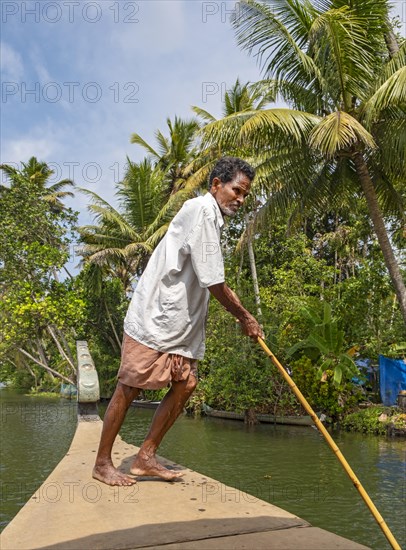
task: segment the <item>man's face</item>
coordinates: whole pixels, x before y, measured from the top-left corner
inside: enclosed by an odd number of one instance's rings
[[[251,185],[251,181],[243,172],[238,172],[230,182],[223,184],[219,178],[214,178],[212,184],[210,191],[215,198],[223,215],[228,216],[234,216],[243,204],[250,191]]]

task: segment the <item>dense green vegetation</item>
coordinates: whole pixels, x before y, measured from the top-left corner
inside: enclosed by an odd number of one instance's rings
[[[401,429],[405,430],[406,426],[406,415],[400,413],[393,408],[380,406],[372,406],[365,409],[349,414],[343,421],[343,427],[351,431],[356,431],[364,433],[382,435],[386,433],[388,429],[392,427],[400,430]]]
[[[125,177],[116,187],[118,204],[116,208],[92,192],[76,189],[69,180],[49,187],[50,169],[33,157],[19,169],[1,166],[9,182],[0,188],[1,302],[0,377],[22,387],[50,390],[62,381],[75,383],[75,339],[87,339],[101,379],[102,395],[111,395],[120,359],[123,319],[133,287],[169,223],[184,201],[207,189],[207,177],[214,162],[223,154],[239,155],[258,169],[251,196],[244,211],[227,223],[223,236],[227,281],[263,325],[268,344],[286,366],[313,407],[336,421],[368,396],[350,382],[357,373],[356,357],[370,358],[376,365],[378,354],[397,356],[405,348],[406,292],[404,281],[406,148],[406,43],[394,35],[388,16],[388,4],[385,0],[312,2],[263,3],[246,0],[233,22],[240,45],[259,56],[265,79],[255,84],[237,82],[224,96],[223,117],[220,121],[199,107],[193,107],[196,118],[167,120],[167,131],[156,131],[157,144],[149,144],[136,132],[130,140],[148,153],[139,164],[128,159]],[[197,411],[203,401],[214,407],[245,412],[251,419],[256,412],[301,414],[299,405],[260,348],[242,336],[235,319],[212,299],[207,329],[207,354],[199,369],[200,384],[191,404]],[[88,195],[94,224],[77,228],[76,214],[64,206],[65,186]],[[67,249],[78,237],[82,245],[82,270],[75,277],[66,271]],[[284,100],[286,108],[274,107],[272,102]]]

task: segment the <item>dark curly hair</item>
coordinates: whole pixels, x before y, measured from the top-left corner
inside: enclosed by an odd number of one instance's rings
[[[240,171],[252,181],[255,176],[255,171],[253,167],[245,161],[239,158],[227,156],[222,158],[217,162],[209,176],[209,188],[211,188],[213,180],[216,177],[220,179],[223,185],[231,181]]]

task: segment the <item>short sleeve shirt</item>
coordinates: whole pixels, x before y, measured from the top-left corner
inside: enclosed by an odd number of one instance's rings
[[[224,264],[220,242],[221,229],[224,223],[222,215],[216,200],[209,192],[205,195],[186,201],[170,224],[166,234],[153,253],[135,289],[124,323],[124,331],[134,339],[151,348],[159,351],[173,353],[196,359],[203,359],[205,346],[205,327],[210,293],[208,287],[225,281]]]

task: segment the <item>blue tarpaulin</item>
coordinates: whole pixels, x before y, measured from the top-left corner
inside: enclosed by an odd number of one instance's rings
[[[404,360],[399,359],[397,360],[388,358],[381,355],[379,356],[380,378],[380,386],[381,400],[385,406],[392,406],[396,404],[398,393],[402,390],[406,390],[406,364]]]

